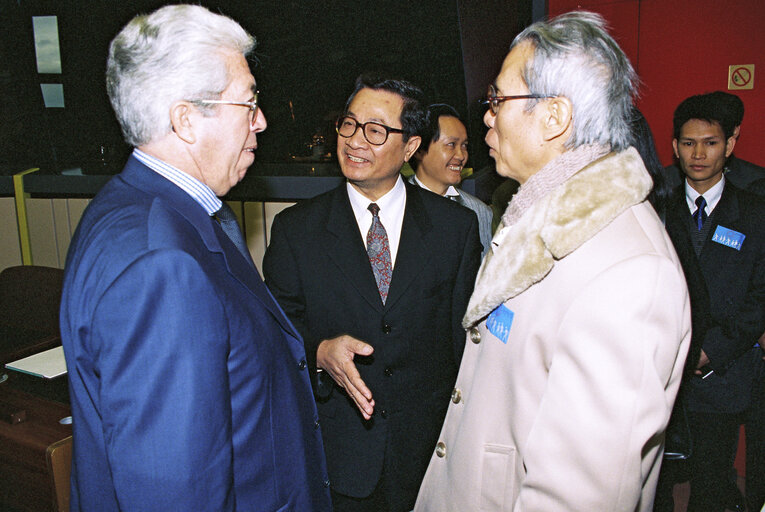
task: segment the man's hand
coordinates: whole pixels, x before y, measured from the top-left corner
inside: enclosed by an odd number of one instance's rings
[[[705,352],[701,349],[700,357],[699,361],[696,367],[696,369],[694,373],[697,375],[702,375],[702,373],[701,368],[702,368],[708,365],[710,361],[708,357]]]
[[[366,356],[371,355],[374,349],[371,345],[348,335],[342,335],[331,339],[323,340],[319,345],[317,351],[317,367],[327,371],[338,385],[342,387],[354,401],[365,419],[370,419],[374,409],[374,402],[371,392],[361,378],[353,360],[356,354]]]

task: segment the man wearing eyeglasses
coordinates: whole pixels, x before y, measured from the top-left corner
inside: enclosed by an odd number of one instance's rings
[[[653,183],[631,141],[629,123],[635,75],[625,55],[606,31],[603,18],[591,13],[575,12],[529,26],[516,37],[495,81],[489,90],[486,139],[498,173],[522,183],[505,212],[481,268],[463,322],[469,333],[455,389],[461,399],[452,401],[414,508],[416,512],[509,511],[651,511],[662,456],[664,433],[679,385],[690,337],[689,301],[683,272],[668,236],[646,197]]]
[[[68,370],[73,421],[72,510],[212,511],[255,510],[329,511],[331,507],[320,429],[300,336],[270,295],[253,264],[236,224],[219,199],[241,180],[253,160],[257,134],[266,128],[266,120],[257,105],[255,82],[245,58],[254,46],[254,39],[234,21],[198,6],[172,5],[133,19],[112,41],[107,66],[107,90],[127,141],[136,148],[121,174],[105,185],[83,214],[68,253],[61,311],[61,333]]]
[[[451,393],[465,338],[460,324],[478,267],[481,248],[475,214],[464,207],[405,182],[398,171],[418,148],[425,117],[421,91],[408,82],[378,77],[361,76],[337,124],[339,165],[348,182],[339,188],[285,210],[275,218],[264,262],[265,281],[303,337],[311,371],[317,372],[316,389],[335,511],[411,511]]]

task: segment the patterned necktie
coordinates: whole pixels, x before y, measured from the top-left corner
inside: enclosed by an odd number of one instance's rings
[[[389,242],[386,231],[379,218],[380,207],[376,204],[372,202],[367,209],[373,214],[373,220],[367,235],[367,252],[373,271],[375,279],[383,304],[385,304],[387,297],[392,275],[392,266]]]
[[[224,201],[221,207],[214,215],[214,219],[216,219],[225,233],[250,264],[254,265],[244,238],[239,226],[234,212]]]
[[[694,203],[697,205],[697,210],[693,214],[693,218],[699,231],[702,229],[704,223],[707,219],[707,215],[705,209],[707,204],[706,201],[703,196],[698,196]]]

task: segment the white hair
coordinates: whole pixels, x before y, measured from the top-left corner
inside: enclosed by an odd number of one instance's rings
[[[231,81],[225,58],[232,53],[247,56],[254,48],[255,40],[235,21],[225,16],[213,13],[203,7],[194,5],[170,5],[159,9],[148,15],[135,16],[110,43],[106,74],[107,91],[127,143],[136,146],[143,145],[169,132],[171,128],[169,113],[172,103],[181,100],[217,99]]]
[[[631,145],[630,116],[633,97],[636,91],[636,75],[627,57],[606,30],[606,23],[600,15],[587,12],[571,12],[544,22],[538,22],[525,29],[513,41],[511,49],[521,43],[528,42],[533,46],[533,57],[529,60],[523,73],[523,78],[531,93],[546,96],[564,96],[573,103],[573,133],[565,145],[570,149],[583,145],[596,143],[611,146],[612,150],[619,151]],[[534,99],[527,104],[529,111],[537,103]]]

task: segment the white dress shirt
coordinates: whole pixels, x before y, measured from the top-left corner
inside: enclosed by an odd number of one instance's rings
[[[706,204],[705,211],[708,217],[715,208],[721,197],[725,181],[724,175],[720,181],[703,194]],[[686,178],[685,185],[685,192],[687,204],[692,215],[697,209],[696,200],[701,194],[691,187]]]
[[[380,220],[387,233],[391,255],[392,268],[394,267],[400,239],[406,201],[406,189],[400,174],[394,187],[388,192],[377,200],[371,201],[354,188],[351,184],[347,182],[347,189],[350,201],[363,242],[366,248],[366,238],[373,219],[372,213],[367,209],[372,202],[377,204],[380,209],[379,214]]]

